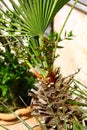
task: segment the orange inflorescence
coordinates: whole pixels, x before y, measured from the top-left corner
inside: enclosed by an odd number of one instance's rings
[[[42,78],[41,74],[35,69],[33,67],[31,70],[37,78],[41,80]]]
[[[54,85],[55,79],[55,73],[52,71],[50,71],[47,76],[46,79],[47,83],[49,80],[49,83],[53,83]]]

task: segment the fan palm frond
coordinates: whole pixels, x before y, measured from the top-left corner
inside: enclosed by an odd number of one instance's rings
[[[10,13],[10,15],[6,15],[8,14],[6,12],[2,10],[4,14],[6,17],[11,19],[12,17],[12,21],[9,22],[8,19],[4,18],[2,19],[1,17],[0,20],[3,24],[4,22],[8,25],[10,25],[10,26],[9,28],[8,26],[6,27],[2,25],[1,24],[0,29],[5,30],[8,32],[9,30],[12,31],[14,30],[11,28],[10,27],[13,26],[17,29],[15,29],[16,32],[20,32],[22,34],[26,34],[30,36],[42,35],[45,31],[48,26],[57,12],[70,0],[18,0],[18,2],[17,4],[15,0],[9,0],[12,6],[12,9],[8,6],[6,1],[2,0],[1,1],[1,2],[6,8]]]

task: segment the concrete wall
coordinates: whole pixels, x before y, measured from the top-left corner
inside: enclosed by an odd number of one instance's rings
[[[65,40],[61,42],[60,41],[60,45],[63,45],[64,47],[63,49],[59,49],[58,48],[57,53],[60,54],[60,57],[56,59],[55,64],[56,68],[57,66],[61,66],[61,72],[62,72],[64,76],[66,76],[75,72],[78,70],[79,67],[80,71],[76,77],[79,80],[83,83],[87,85],[87,15],[75,9],[74,9],[66,25],[62,35],[63,36],[66,30],[68,32],[72,30],[75,37],[74,36],[73,40]],[[66,17],[71,7],[66,5],[67,6],[64,6],[62,10],[55,16],[54,23],[54,30],[58,32],[61,28],[63,24],[64,20]]]

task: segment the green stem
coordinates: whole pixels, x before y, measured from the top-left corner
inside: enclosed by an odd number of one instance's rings
[[[41,51],[41,55],[43,59],[42,67],[43,65],[44,68],[48,68],[48,65],[46,61],[48,60],[45,54],[44,53],[44,47],[43,36],[41,34],[39,39]],[[45,72],[44,71],[44,73],[45,73]]]
[[[74,8],[78,1],[79,0],[76,0],[73,5],[70,11],[67,16],[63,25],[60,31],[59,36],[60,37],[66,24]]]
[[[38,61],[37,62],[39,65],[41,62],[41,61],[38,57],[37,59],[37,55],[36,51],[32,45],[30,43],[30,48],[31,48],[35,56]]]
[[[22,42],[20,41],[22,40],[20,40],[16,38],[24,47],[26,52],[28,53],[33,60],[35,65],[36,66],[38,66],[36,67],[40,70],[39,71],[43,78],[45,78],[45,71],[41,68],[39,67],[41,66],[39,62],[33,57],[31,52],[29,50],[23,43],[24,42]],[[31,63],[29,61],[22,57],[29,67],[32,69],[33,67]]]
[[[33,68],[32,64],[29,64],[31,63],[27,60],[25,60],[26,64],[32,69]]]
[[[74,8],[78,1],[79,0],[76,0],[71,8],[71,9],[67,16],[65,20],[59,33],[58,38],[55,45],[54,56],[55,58],[55,55],[58,43],[60,39],[62,33],[67,22]]]

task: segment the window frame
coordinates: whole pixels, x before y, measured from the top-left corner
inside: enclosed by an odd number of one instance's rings
[[[78,2],[75,7],[77,9],[86,14],[87,14],[87,0],[78,0]],[[74,4],[75,0],[70,0],[68,3],[68,5],[72,6]]]

